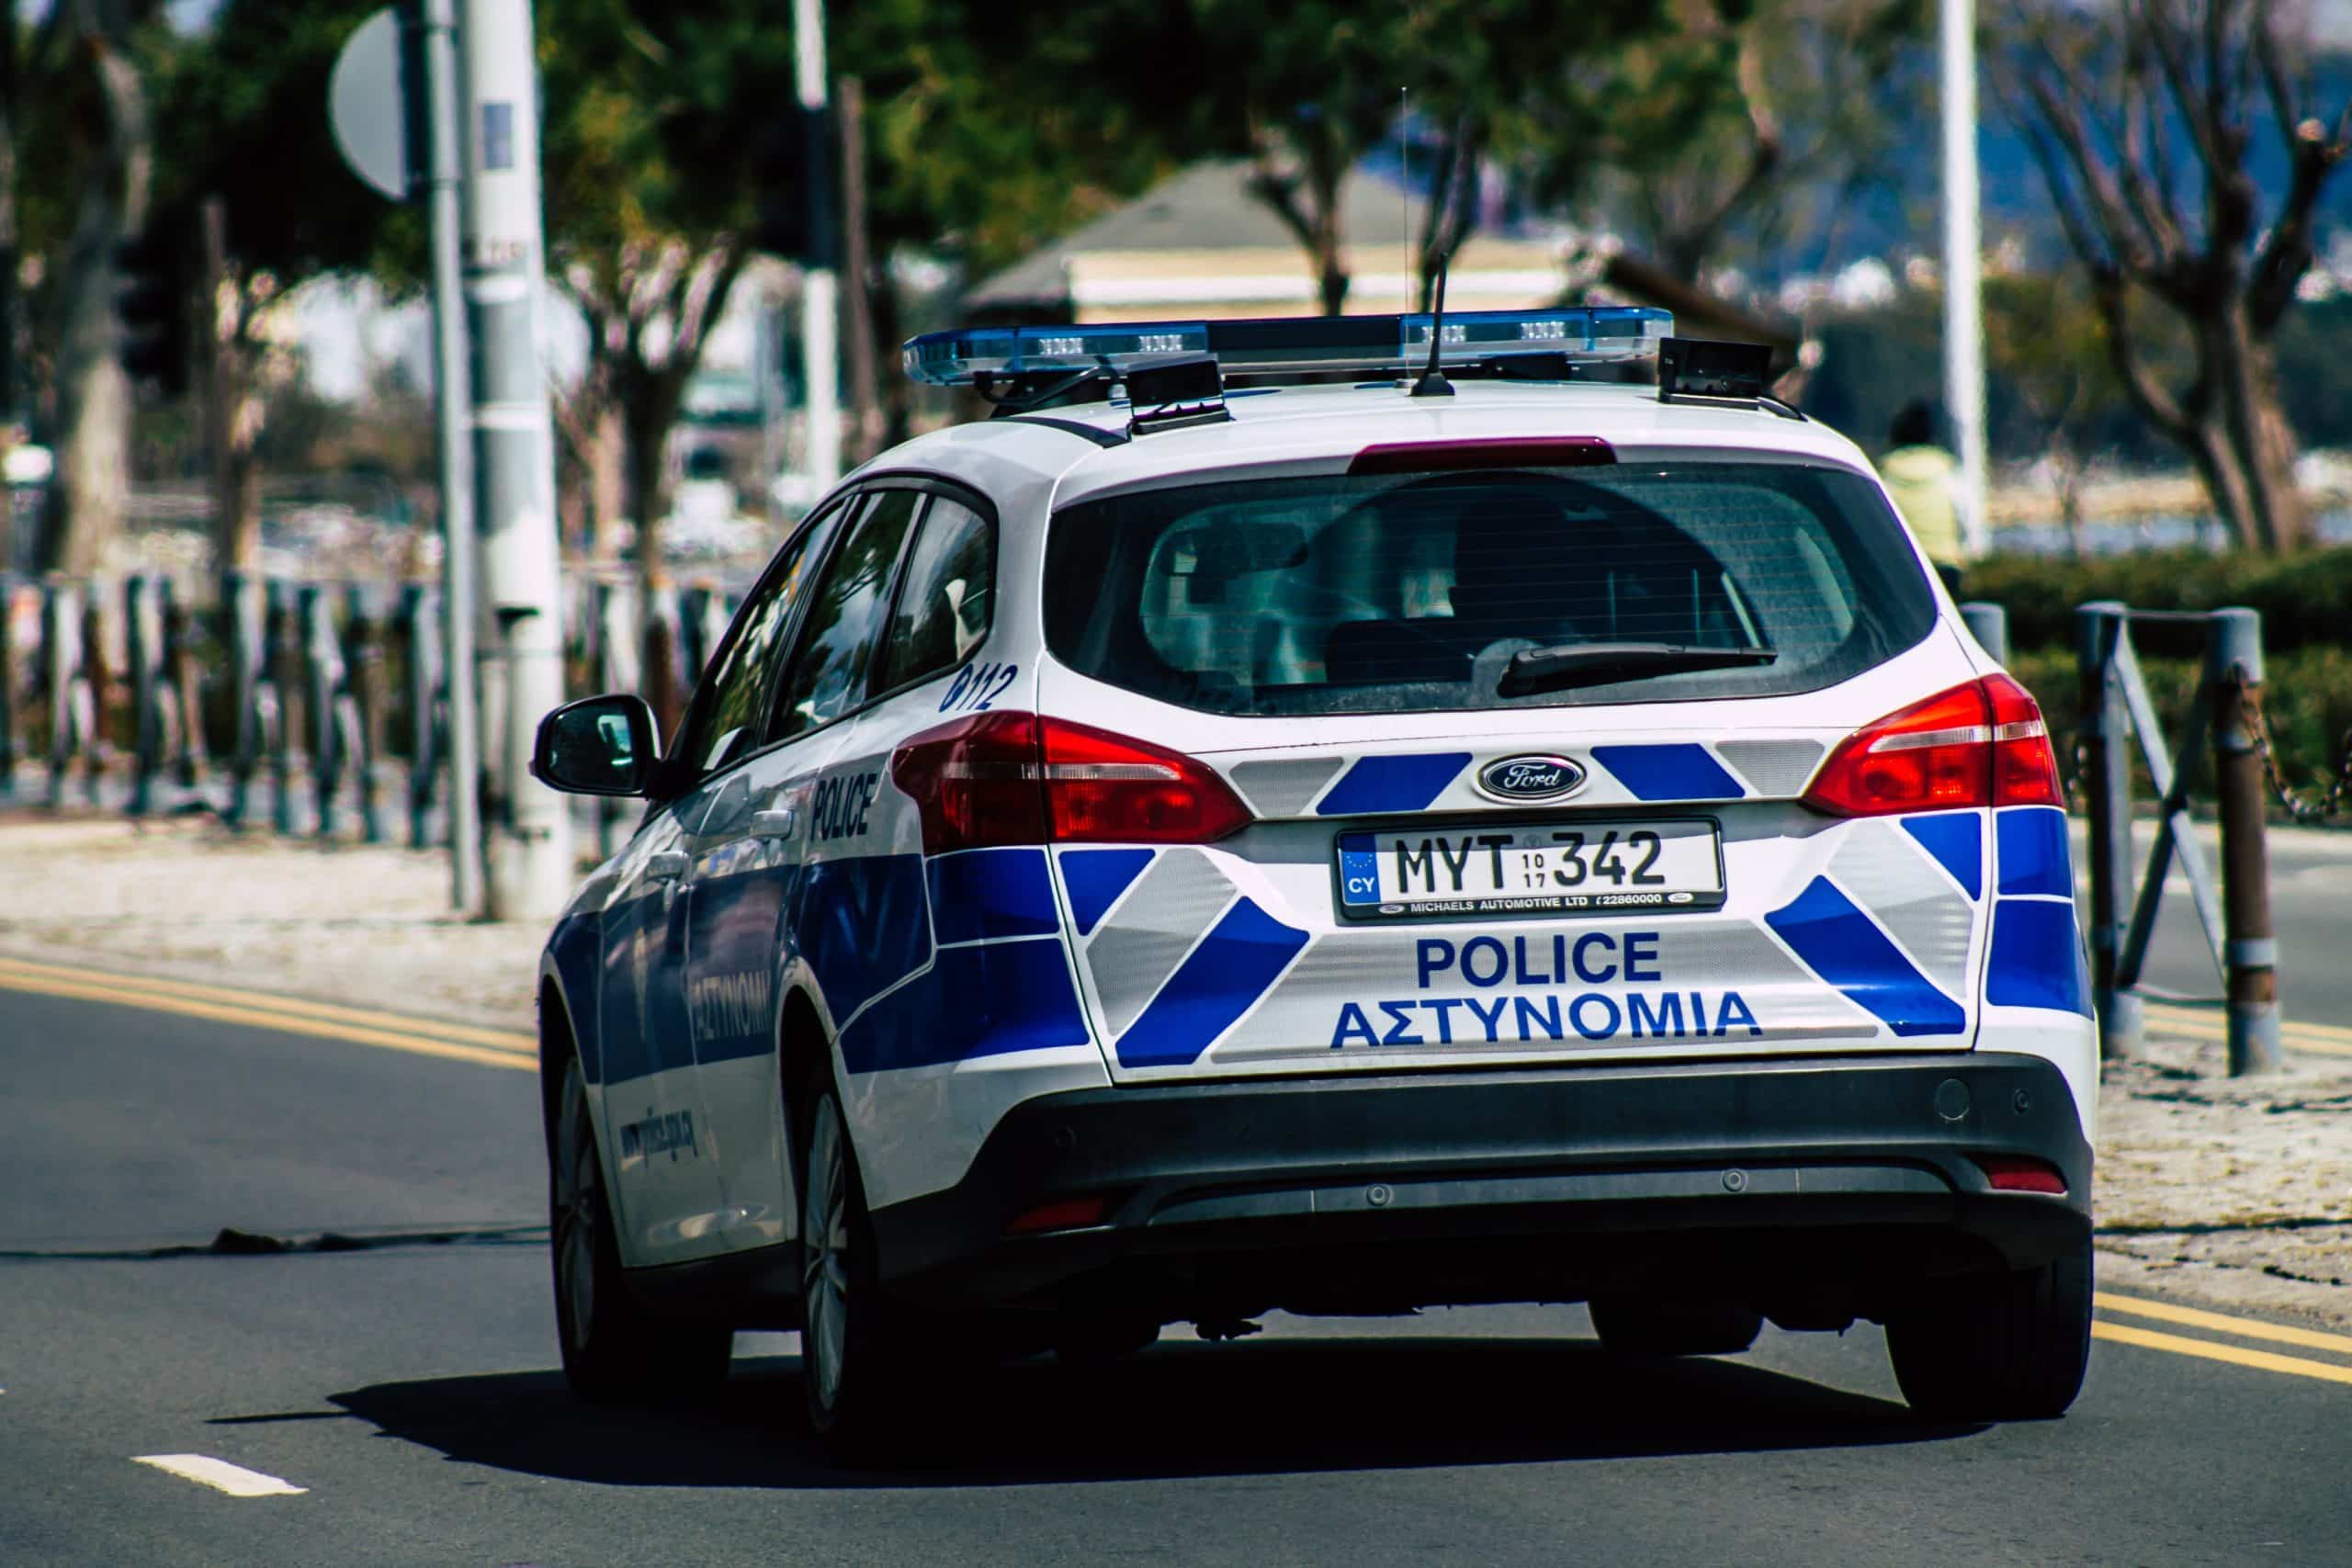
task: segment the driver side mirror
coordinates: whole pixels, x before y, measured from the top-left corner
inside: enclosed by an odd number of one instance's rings
[[[548,713],[538,725],[530,768],[533,776],[558,791],[594,795],[634,796],[645,794],[659,755],[653,715],[644,699],[632,694],[607,694],[573,702]]]

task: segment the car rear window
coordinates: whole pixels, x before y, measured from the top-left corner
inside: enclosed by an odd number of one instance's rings
[[[1776,464],[1687,463],[1396,477],[1333,476],[1195,484],[1078,503],[1054,516],[1046,553],[1047,637],[1054,656],[1084,674],[1161,700],[1223,715],[1306,715],[1602,704],[1783,694],[1817,689],[1851,677],[1924,638],[1934,623],[1933,599],[1897,521],[1873,483],[1849,470]],[[1511,695],[1515,653],[1589,669],[1614,645],[1656,645],[1768,660],[1709,669],[1654,668]]]

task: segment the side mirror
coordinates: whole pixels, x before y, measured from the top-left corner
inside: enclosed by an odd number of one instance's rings
[[[595,795],[631,796],[644,795],[659,755],[653,716],[645,700],[634,694],[609,694],[572,702],[548,714],[538,725],[530,768],[533,776],[558,791]]]

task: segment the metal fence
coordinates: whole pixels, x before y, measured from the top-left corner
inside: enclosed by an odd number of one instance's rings
[[[199,611],[164,575],[134,574],[114,584],[0,577],[0,802],[101,806],[138,817],[202,811],[235,827],[389,842],[395,833],[420,849],[445,841],[448,758],[448,682],[437,589],[422,584],[297,581],[230,573],[220,603]],[[707,584],[660,593],[640,618],[639,585],[625,577],[576,575],[566,581],[566,657],[573,688],[642,691],[673,716],[733,613],[732,596]],[[609,847],[619,810],[609,802],[599,811],[600,839]]]

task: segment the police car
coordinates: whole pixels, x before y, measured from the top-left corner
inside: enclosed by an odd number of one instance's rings
[[[580,889],[545,949],[539,989],[557,1303],[566,1374],[592,1398],[678,1389],[723,1376],[734,1328],[800,1328],[810,1419],[847,1456],[887,1450],[937,1376],[1008,1352],[1137,1348],[1175,1322],[1223,1337],[1265,1312],[1382,1314],[1441,1303],[1585,1302],[1606,1346],[1650,1354],[1737,1352],[1759,1332],[1882,1322],[1905,1397],[1935,1418],[2049,1417],[2075,1398],[2087,1356],[2095,1049],[2055,760],[2035,704],[1971,638],[1854,445],[1770,399],[1751,351],[1676,338],[1661,311],[1594,308],[1515,313],[967,330],[913,340],[910,374],[985,395],[997,416],[921,435],[855,471],[792,534],[749,594],[665,747],[633,695],[574,702],[543,722],[533,770],[558,789],[646,797],[635,837]],[[1653,384],[1601,379],[1649,359]]]

